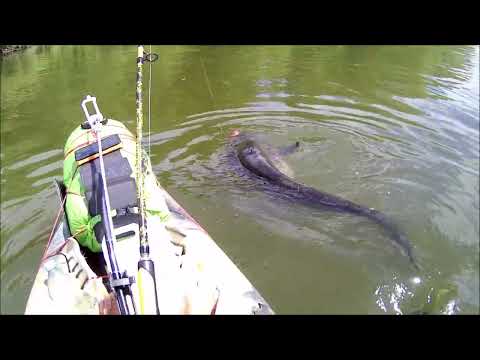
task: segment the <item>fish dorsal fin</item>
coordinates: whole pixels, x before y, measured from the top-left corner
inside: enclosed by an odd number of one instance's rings
[[[279,155],[283,156],[287,156],[295,152],[299,149],[300,145],[300,143],[301,142],[297,141],[293,144],[287,145],[288,146],[279,147],[277,151],[278,151]]]

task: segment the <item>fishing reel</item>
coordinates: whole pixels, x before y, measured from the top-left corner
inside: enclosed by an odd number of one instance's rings
[[[144,55],[142,59],[145,62],[154,62],[159,59],[159,55],[155,53],[144,53]]]

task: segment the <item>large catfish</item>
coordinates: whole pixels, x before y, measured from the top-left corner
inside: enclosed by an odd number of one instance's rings
[[[388,218],[382,213],[378,211],[352,202],[334,195],[322,192],[316,189],[297,182],[287,175],[290,171],[282,160],[280,155],[283,155],[293,151],[299,146],[298,142],[287,147],[278,152],[271,151],[272,148],[264,144],[260,144],[252,134],[244,133],[234,129],[230,134],[230,141],[242,166],[269,184],[274,186],[275,189],[290,198],[312,207],[325,209],[326,208],[337,211],[349,213],[365,217],[382,226],[387,232],[396,245],[398,245],[408,258],[416,269],[420,269],[419,268],[413,256],[411,244],[403,232]]]

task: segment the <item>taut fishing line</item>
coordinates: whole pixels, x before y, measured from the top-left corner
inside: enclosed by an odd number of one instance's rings
[[[151,160],[151,89],[152,69],[152,61],[149,61],[149,84],[148,89],[149,87],[148,94],[148,151],[149,157]],[[152,47],[153,46],[149,45],[149,53],[152,54]]]

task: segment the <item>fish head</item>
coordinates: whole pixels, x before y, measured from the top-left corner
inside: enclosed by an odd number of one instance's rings
[[[232,145],[237,146],[247,140],[249,140],[253,139],[253,137],[250,133],[243,131],[239,129],[234,129],[230,131],[228,136],[228,140]]]
[[[246,140],[248,141],[244,141],[237,145],[237,149],[239,156],[247,160],[249,159],[254,160],[252,159],[257,159],[261,156],[263,157],[260,150],[253,141]]]

